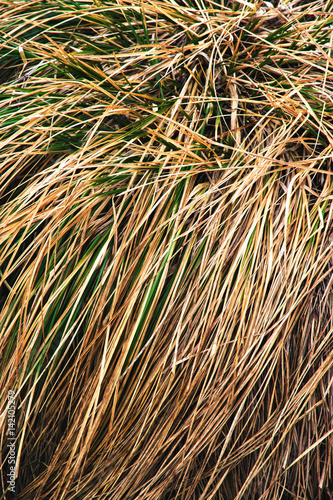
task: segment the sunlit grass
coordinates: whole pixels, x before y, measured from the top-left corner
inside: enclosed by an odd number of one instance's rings
[[[276,2],[185,0],[19,1],[1,2],[0,91],[0,308],[2,487],[6,486],[6,409],[8,389],[17,393],[17,490],[21,499],[207,500],[212,499],[314,499],[332,491],[333,263],[333,190],[332,167],[333,131],[332,2]]]

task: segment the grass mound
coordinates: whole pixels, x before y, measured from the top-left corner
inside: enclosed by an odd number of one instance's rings
[[[188,0],[3,0],[0,9],[0,292],[1,476],[2,498],[8,498],[7,397],[9,389],[16,394],[16,498],[56,500],[69,499],[161,500],[324,499],[332,493],[333,393],[333,190],[332,167],[333,135],[333,0],[276,2]]]

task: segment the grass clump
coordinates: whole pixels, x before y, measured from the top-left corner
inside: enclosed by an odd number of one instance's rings
[[[15,391],[17,406],[17,499],[207,500],[212,499],[324,499],[332,492],[333,260],[332,230],[333,192],[332,165],[333,133],[332,1],[275,2],[188,0],[32,0],[4,1],[0,9],[0,139],[0,306],[2,490],[6,499],[6,409],[8,389]]]

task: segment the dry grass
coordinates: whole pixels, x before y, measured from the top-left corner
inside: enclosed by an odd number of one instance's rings
[[[59,0],[5,1],[1,2],[0,213],[0,303],[2,498],[11,498],[6,492],[6,401],[8,389],[17,393],[17,499],[74,499],[157,500],[326,499],[332,493],[333,393],[333,190],[332,167],[333,133],[333,1],[292,1],[287,4],[199,0]]]

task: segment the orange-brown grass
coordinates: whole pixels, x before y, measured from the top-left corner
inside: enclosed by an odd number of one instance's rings
[[[0,100],[0,270],[1,498],[11,498],[6,476],[8,470],[7,395],[10,389],[16,396],[16,497],[21,499],[74,500],[159,500],[324,499],[332,495],[333,385],[333,190],[332,167],[333,135],[333,6],[332,0],[275,2],[190,0],[3,0],[0,9]]]

